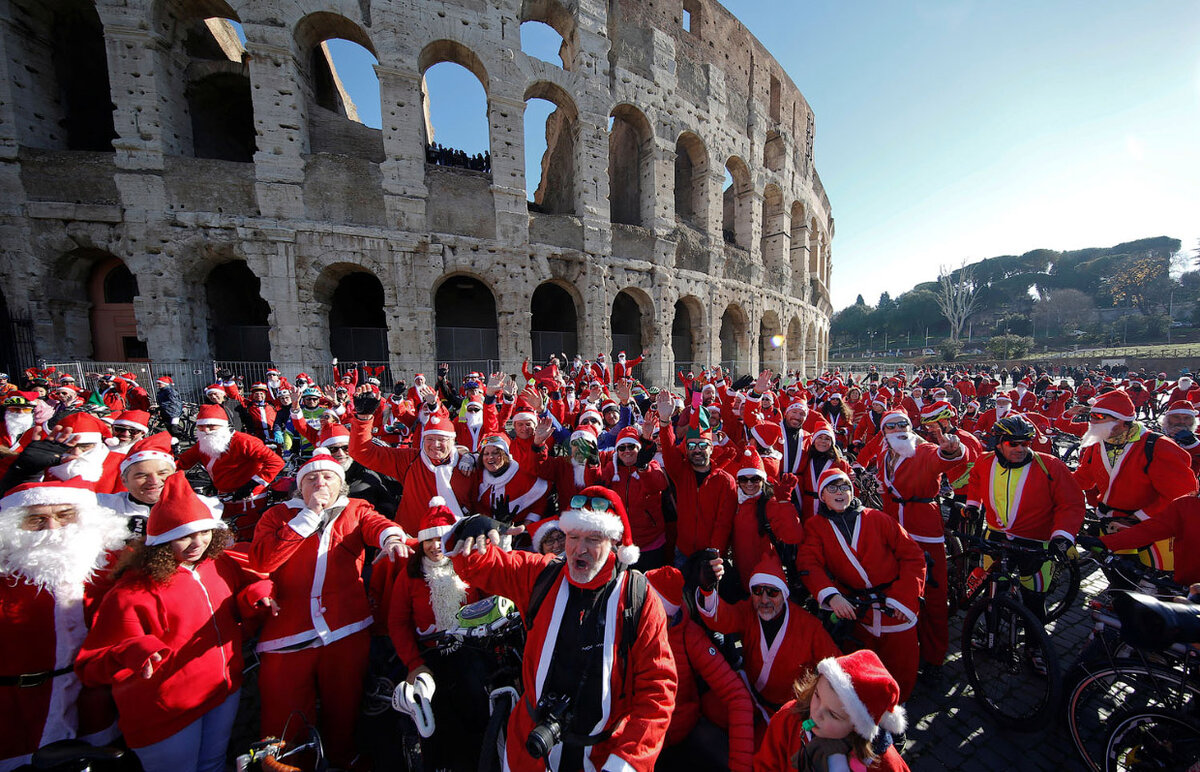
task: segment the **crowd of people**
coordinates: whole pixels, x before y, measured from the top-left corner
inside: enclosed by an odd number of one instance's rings
[[[244,392],[233,372],[219,370],[196,415],[194,436],[182,424],[183,402],[168,375],[156,382],[154,399],[129,373],[92,374],[89,388],[55,372],[30,369],[19,385],[0,373],[0,713],[0,772],[26,765],[35,749],[64,738],[126,743],[147,772],[222,770],[238,712],[245,649],[257,652],[261,734],[295,741],[306,722],[318,726],[326,754],[337,768],[370,767],[355,736],[374,650],[383,647],[404,674],[394,702],[419,728],[429,769],[463,769],[477,760],[489,708],[482,662],[467,650],[436,647],[439,635],[460,625],[462,608],[493,595],[511,599],[524,618],[519,701],[509,717],[505,761],[510,770],[651,770],[722,760],[733,770],[903,770],[904,704],[917,689],[942,689],[950,619],[943,502],[958,500],[988,538],[1041,546],[1047,556],[1023,566],[1025,603],[1043,620],[1049,555],[1073,549],[1089,506],[1105,519],[1107,549],[1133,549],[1186,585],[1199,580],[1197,383],[1159,373],[934,367],[894,372],[735,375],[718,368],[679,373],[677,384],[643,385],[623,351],[613,360],[551,359],[517,373],[472,373],[453,383],[445,366],[383,391],[377,370],[351,366],[327,385],[272,369]],[[1055,433],[1079,437],[1079,462],[1072,469],[1051,451]],[[830,621],[847,620],[853,635],[835,641]]]
[[[490,152],[477,153],[472,155],[458,149],[443,146],[438,143],[430,143],[426,148],[426,163],[443,166],[450,166],[469,169],[474,171],[491,172],[491,161]]]

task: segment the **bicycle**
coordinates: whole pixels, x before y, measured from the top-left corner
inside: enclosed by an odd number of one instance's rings
[[[247,751],[236,759],[238,772],[299,772],[303,769],[309,769],[313,772],[327,772],[329,765],[325,757],[321,736],[314,726],[305,721],[308,732],[305,740],[300,743],[288,743],[274,737],[269,737],[259,742],[253,743]],[[285,763],[286,759],[304,763],[303,767]],[[313,760],[311,766],[306,761],[310,755]]]
[[[1152,708],[1125,712],[1113,717],[1111,721],[1113,727],[1108,736],[1105,748],[1104,765],[1105,772],[1148,772],[1160,770],[1175,770],[1179,772],[1200,770],[1200,718],[1171,710]]]
[[[1023,559],[1048,557],[1044,549],[985,539],[962,532],[955,534],[968,552],[995,558],[990,567],[985,569],[982,564],[973,569],[967,581],[964,602],[971,603],[963,623],[961,649],[968,680],[976,697],[987,712],[1002,726],[1030,731],[1042,728],[1058,702],[1060,685],[1058,660],[1042,622],[1023,604],[1019,590]]]
[[[886,604],[886,596],[881,588],[873,588],[861,591],[849,590],[841,595],[855,608],[856,619],[844,619],[831,612],[821,615],[822,621],[838,649],[847,653],[867,647],[865,642],[856,637],[854,633],[855,629],[865,616],[875,611],[894,619],[897,615],[895,610]]]
[[[33,753],[30,763],[37,770],[51,770],[55,772],[89,772],[94,762],[112,762],[122,758],[124,754],[123,749],[105,746],[94,746],[82,740],[74,739],[64,739],[43,746]]]

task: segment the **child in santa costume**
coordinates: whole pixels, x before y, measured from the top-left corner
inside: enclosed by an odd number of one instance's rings
[[[113,685],[121,731],[146,772],[221,772],[236,713],[243,674],[241,621],[275,607],[271,597],[271,583],[245,570],[224,551],[233,539],[219,518],[196,496],[182,472],[170,476],[161,497],[151,510],[144,542],[125,556],[117,570],[119,581],[105,597],[77,659],[75,669],[84,685]]]
[[[815,671],[795,683],[795,698],[781,709],[772,720],[765,739],[755,754],[754,765],[759,772],[834,772],[841,769],[850,772],[907,772],[908,768],[893,745],[888,743],[882,753],[875,752],[881,732],[897,735],[906,729],[906,713],[899,703],[899,686],[871,650],[861,650],[848,655],[822,660]]]
[[[298,710],[311,722],[318,718],[316,711],[318,697],[322,708],[319,726],[331,764],[346,767],[354,757],[353,735],[368,661],[369,628],[373,621],[361,575],[367,546],[379,546],[392,561],[410,555],[405,532],[392,521],[375,512],[366,501],[346,497],[345,470],[324,448],[317,448],[309,462],[298,471],[298,497],[268,509],[257,525],[248,567],[271,576],[281,613],[266,620],[257,649],[261,656],[262,734],[282,736],[290,715]],[[303,722],[291,721],[289,741],[300,732]]]

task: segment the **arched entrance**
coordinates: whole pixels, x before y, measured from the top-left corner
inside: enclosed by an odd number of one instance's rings
[[[745,372],[748,368],[745,358],[747,354],[745,343],[747,326],[744,312],[735,304],[730,304],[722,315],[719,333],[719,338],[721,345],[721,364],[731,370],[735,377]]]
[[[788,326],[786,345],[787,356],[786,363],[787,368],[798,370],[802,368],[804,344],[801,324],[797,317],[793,317]]]
[[[360,271],[350,273],[341,278],[333,293],[329,314],[330,348],[333,357],[349,362],[387,362],[389,357],[387,338],[387,325],[384,307],[384,290],[380,280],[370,273]]]
[[[577,334],[577,309],[573,298],[564,288],[552,283],[546,283],[537,287],[531,299],[531,327],[532,361],[544,364],[552,354],[565,354],[568,359],[578,353]]]
[[[116,256],[110,256],[95,264],[88,285],[88,294],[92,305],[91,324],[94,360],[106,362],[125,361],[144,361],[148,359],[147,344],[137,338],[137,325],[133,303],[139,291],[136,278],[124,263]]]
[[[451,370],[457,375],[457,369],[471,369],[488,370],[499,357],[498,346],[498,327],[495,298],[490,289],[480,280],[464,275],[454,275],[444,280],[436,290],[434,303],[435,317],[436,353],[439,362],[458,363],[462,367]]]
[[[782,336],[779,322],[776,313],[768,310],[760,321],[758,350],[759,354],[758,368],[768,368],[777,373],[784,369],[784,361],[783,357],[785,341]]]
[[[612,343],[612,362],[620,351],[626,351],[628,358],[634,358],[643,352],[642,311],[638,301],[627,291],[622,291],[615,297],[610,318]]]
[[[215,360],[241,362],[265,362],[271,360],[269,329],[270,306],[260,295],[260,280],[244,261],[236,260],[221,265],[212,270],[205,282],[209,317],[210,349]]]

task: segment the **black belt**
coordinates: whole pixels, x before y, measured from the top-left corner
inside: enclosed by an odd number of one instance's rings
[[[903,505],[905,504],[918,503],[933,503],[938,500],[935,498],[926,497],[924,498],[895,499],[896,503]]]
[[[0,676],[0,686],[14,686],[20,688],[37,687],[56,677],[73,672],[74,667],[66,667],[57,670],[23,674],[15,676]]]

